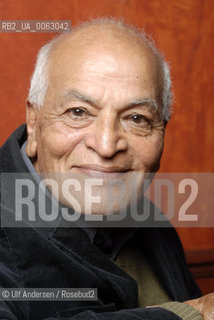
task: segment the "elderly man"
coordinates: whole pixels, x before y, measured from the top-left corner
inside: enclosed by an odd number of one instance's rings
[[[164,130],[170,115],[170,85],[169,70],[161,55],[143,33],[116,20],[100,19],[83,24],[73,29],[71,33],[65,34],[51,41],[40,50],[27,101],[27,126],[21,126],[13,133],[0,151],[0,173],[30,173],[38,186],[42,178],[53,177],[58,187],[49,188],[61,206],[72,208],[82,216],[90,214],[97,216],[109,216],[107,195],[109,188],[118,187],[116,181],[126,186],[135,177],[137,200],[142,196],[142,186],[145,179],[149,174],[158,170],[164,142]],[[212,295],[200,298],[200,291],[194,282],[186,266],[181,244],[173,228],[89,228],[77,223],[75,228],[57,226],[46,228],[1,228],[1,254],[0,283],[3,288],[98,288],[98,296],[96,301],[84,300],[76,300],[20,301],[6,300],[0,302],[0,319],[84,319],[202,319],[213,319]],[[91,200],[87,192],[79,192],[78,183],[72,193],[79,201],[70,198],[71,193],[62,193],[63,175],[73,176],[81,181],[88,180],[102,180],[95,187],[95,193],[99,199],[92,209],[88,204]],[[132,196],[131,192],[126,192],[122,205],[124,209],[130,205]],[[11,215],[10,200],[2,204],[2,210]],[[114,216],[118,214],[121,204],[119,199],[111,211]],[[35,201],[37,217],[40,204]]]

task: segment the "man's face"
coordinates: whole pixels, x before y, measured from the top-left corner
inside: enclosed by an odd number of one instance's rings
[[[62,43],[53,51],[49,66],[49,85],[44,104],[36,113],[36,121],[33,127],[32,136],[28,143],[27,151],[28,155],[35,158],[34,166],[39,173],[56,173],[72,175],[81,179],[102,179],[103,182],[101,186],[94,187],[94,191],[102,200],[102,204],[96,206],[95,212],[99,211],[105,214],[106,198],[105,193],[108,187],[113,188],[118,182],[124,185],[136,179],[137,193],[141,193],[143,180],[146,173],[157,171],[163,147],[164,126],[158,105],[159,78],[156,61],[149,49],[136,46],[134,49],[125,43],[106,41],[88,47],[83,45],[76,49],[74,44]],[[125,196],[126,206],[130,201],[130,194],[128,191]],[[79,192],[78,201],[83,203],[83,192]],[[28,151],[32,142],[34,146],[34,154]],[[35,113],[35,109],[31,106],[29,114]],[[60,202],[66,202],[64,198],[59,195]],[[32,127],[30,120],[28,120],[28,127]],[[82,212],[88,211],[83,207]],[[88,196],[86,191],[84,198]]]

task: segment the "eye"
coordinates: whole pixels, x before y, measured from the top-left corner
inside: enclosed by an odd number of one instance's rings
[[[142,122],[142,120],[144,120],[143,116],[135,114],[136,115],[132,115],[129,119],[138,124]]]
[[[70,114],[70,115],[75,117],[76,118],[84,117],[88,115],[88,114],[84,109],[80,108],[71,108],[66,111]]]
[[[132,114],[134,115],[131,115],[128,119],[131,121],[135,124],[145,126],[149,126],[151,125],[151,121],[149,119],[142,115],[136,114]]]
[[[83,128],[91,124],[94,120],[94,116],[89,110],[84,107],[73,107],[69,108],[69,106],[66,111],[63,113],[63,117],[66,122],[67,125],[73,128]]]

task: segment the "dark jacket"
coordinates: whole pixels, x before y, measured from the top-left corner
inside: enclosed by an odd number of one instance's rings
[[[98,288],[98,301],[0,301],[0,319],[38,320],[43,319],[102,320],[109,319],[113,320],[162,319],[176,320],[181,319],[173,313],[161,308],[137,308],[137,282],[123,271],[93,244],[91,244],[85,232],[80,228],[8,228],[0,227],[0,286],[4,288]],[[176,301],[182,301],[195,298],[200,296],[200,291],[191,276],[187,268],[182,247],[176,232],[173,228],[140,228],[136,235],[146,255],[157,274],[161,283],[171,298]],[[26,139],[26,129],[24,125],[16,130],[0,150],[0,172],[28,172],[20,153],[20,147]],[[8,208],[8,216],[12,213]],[[7,211],[4,204],[4,212]]]

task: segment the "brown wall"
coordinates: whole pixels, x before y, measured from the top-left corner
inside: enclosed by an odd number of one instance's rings
[[[154,38],[158,46],[166,54],[166,59],[170,61],[175,95],[174,114],[167,128],[165,148],[161,168],[161,172],[214,172],[214,131],[213,127],[214,119],[213,59],[214,39],[213,29],[214,21],[214,0],[208,0],[103,0],[53,0],[49,1],[41,0],[9,0],[5,1],[0,0],[0,19],[66,19],[71,20],[74,25],[82,20],[103,15],[119,17],[124,17],[126,21],[144,29]],[[7,137],[17,126],[25,121],[25,101],[29,84],[29,79],[32,72],[36,54],[41,45],[51,38],[53,34],[14,34],[10,33],[6,34],[0,33],[0,146]],[[213,260],[214,244],[214,234],[213,229],[199,229],[195,230],[179,229],[180,234],[185,248],[189,253],[188,259],[192,260],[192,255],[202,261],[204,257],[203,252],[208,252],[209,260]],[[207,290],[214,290],[214,283]],[[213,214],[209,212],[205,214]]]

